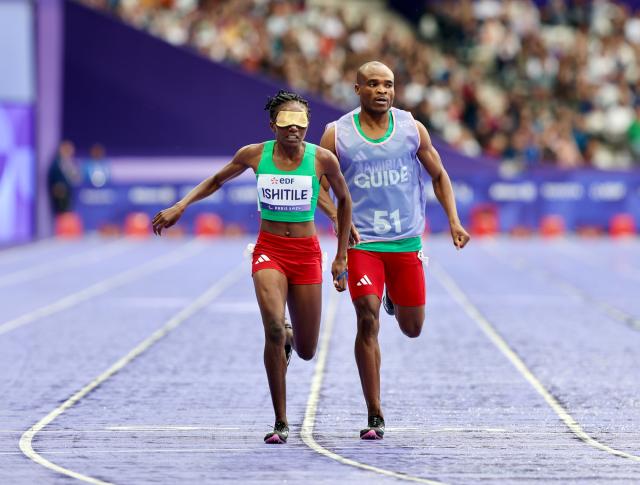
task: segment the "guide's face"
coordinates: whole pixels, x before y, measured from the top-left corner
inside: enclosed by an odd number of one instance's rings
[[[355,85],[355,92],[360,98],[362,108],[367,111],[374,113],[383,113],[388,111],[392,106],[395,94],[394,87],[394,77],[392,71],[385,66],[370,66],[363,75],[363,79],[361,83]]]
[[[301,144],[305,137],[308,126],[308,116],[306,107],[302,104],[296,101],[291,101],[280,106],[276,116],[276,120],[271,122],[270,125],[276,137],[276,142],[286,146],[293,146]]]

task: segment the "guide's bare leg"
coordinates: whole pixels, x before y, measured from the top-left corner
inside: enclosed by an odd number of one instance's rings
[[[402,332],[410,338],[417,338],[421,333],[425,318],[425,305],[419,306],[400,306],[394,303],[395,311],[395,316]]]
[[[380,399],[380,376],[381,356],[378,342],[380,299],[375,295],[366,295],[358,298],[353,302],[357,317],[357,333],[355,343],[355,356],[369,416],[377,415],[383,418]]]

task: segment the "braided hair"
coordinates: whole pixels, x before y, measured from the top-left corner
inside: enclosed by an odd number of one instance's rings
[[[275,121],[276,116],[277,112],[277,108],[284,103],[293,101],[298,102],[305,106],[307,112],[307,116],[310,117],[310,109],[307,100],[295,93],[284,90],[281,89],[275,96],[269,97],[264,109],[268,111],[270,116],[270,120]]]

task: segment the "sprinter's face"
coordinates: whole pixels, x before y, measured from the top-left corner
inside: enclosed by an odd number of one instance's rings
[[[380,114],[389,110],[392,106],[395,94],[394,87],[394,77],[392,71],[385,66],[374,66],[369,67],[362,74],[361,82],[355,85],[355,92],[360,98],[362,109],[372,113]]]

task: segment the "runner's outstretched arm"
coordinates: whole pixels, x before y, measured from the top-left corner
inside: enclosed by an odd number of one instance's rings
[[[236,177],[250,167],[250,162],[261,149],[261,145],[248,145],[240,149],[234,156],[232,160],[223,167],[220,171],[204,180],[190,191],[186,196],[172,206],[161,211],[156,214],[152,221],[153,230],[156,235],[161,235],[162,229],[171,227],[178,221],[188,206],[194,202],[198,201],[211,195],[215,192],[226,182]]]
[[[446,213],[449,223],[453,242],[457,249],[463,248],[471,238],[460,222],[457,211],[454,193],[449,176],[443,165],[439,154],[433,145],[427,130],[421,122],[415,121],[420,135],[420,144],[417,155],[419,159],[431,177],[434,190],[436,197]]]

